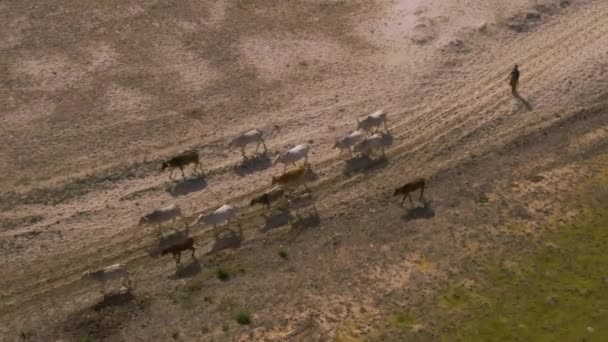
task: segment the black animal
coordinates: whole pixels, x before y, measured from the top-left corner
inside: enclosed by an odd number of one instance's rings
[[[172,175],[173,169],[177,168],[181,169],[182,177],[185,177],[183,168],[190,164],[195,164],[194,172],[200,166],[202,172],[202,167],[199,160],[199,156],[198,152],[193,150],[189,150],[182,153],[167,160],[162,163],[161,172],[168,168],[172,169],[168,178],[172,179]]]
[[[180,263],[181,256],[181,252],[187,250],[192,250],[192,258],[196,260],[195,253],[195,247],[193,238],[188,238],[180,242],[172,245],[166,248],[161,251],[161,255],[165,255],[171,253],[176,262],[176,267],[178,267]]]
[[[404,203],[406,196],[410,201],[413,205],[412,197],[411,199],[410,193],[419,189],[420,189],[420,195],[419,200],[423,200],[424,191],[425,183],[425,178],[420,178],[404,185],[394,190],[394,196],[403,195],[402,201],[400,205],[403,206],[403,201]]]
[[[271,204],[284,196],[284,190],[280,188],[279,188],[272,190],[251,200],[250,205],[251,206],[253,206],[257,204],[262,204],[269,208]]]

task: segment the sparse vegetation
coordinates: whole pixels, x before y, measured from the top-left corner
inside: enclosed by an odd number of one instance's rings
[[[228,270],[224,268],[219,268],[216,273],[218,279],[222,281],[228,281],[230,278],[230,274]]]
[[[489,203],[489,199],[485,193],[481,193],[477,198],[476,202],[481,205],[483,205]]]
[[[286,251],[282,249],[278,252],[279,257],[285,260],[289,259],[288,258],[288,255]]]
[[[188,292],[195,292],[199,291],[203,288],[203,284],[204,284],[202,279],[196,279],[189,282],[185,285],[185,290]]]
[[[83,337],[81,341],[82,342],[93,342],[93,340],[90,336],[86,335],[88,336]]]
[[[413,322],[412,318],[407,315],[403,313],[399,313],[395,315],[394,314],[392,325],[396,328],[402,328],[409,327]]]
[[[518,266],[505,267],[505,263],[494,262],[487,265],[487,276],[479,288],[467,289],[461,285],[450,288],[441,299],[448,310],[454,309],[471,314],[454,328],[446,328],[445,340],[481,341],[496,340],[504,341],[520,339],[534,341],[572,341],[576,340],[601,341],[608,340],[608,292],[606,288],[608,281],[605,271],[608,267],[608,255],[605,250],[608,239],[608,209],[596,207],[587,210],[588,215],[582,219],[563,227],[543,238],[541,247],[537,247],[530,241],[522,241],[522,249],[534,250],[530,257],[522,257],[518,254],[508,256],[516,261],[509,264]]]
[[[251,318],[250,314],[247,310],[243,309],[236,313],[235,318],[236,321],[241,325],[247,325],[251,324]]]
[[[175,330],[174,330],[171,335],[174,340],[175,340],[179,338],[179,331]]]
[[[30,331],[21,331],[19,335],[21,339],[21,340],[26,341],[32,338],[33,337],[33,333]]]

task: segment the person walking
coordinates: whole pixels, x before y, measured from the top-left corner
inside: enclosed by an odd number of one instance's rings
[[[520,74],[517,63],[513,68],[509,76],[509,83],[511,87],[512,92],[513,96],[517,94],[517,89],[519,81]]]

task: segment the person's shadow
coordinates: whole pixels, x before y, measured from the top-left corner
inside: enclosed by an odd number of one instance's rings
[[[533,108],[529,101],[523,97],[517,92],[514,92],[513,95],[517,100],[521,102],[521,104],[525,107],[527,111],[531,111]]]

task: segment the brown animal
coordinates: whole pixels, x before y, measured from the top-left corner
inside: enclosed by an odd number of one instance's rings
[[[306,179],[305,179],[307,168],[303,166],[299,167],[284,173],[277,177],[272,176],[272,185],[279,184],[280,186],[287,187],[287,186],[296,187],[303,184],[307,191],[310,191],[306,184]]]
[[[515,65],[510,74],[508,79],[512,90],[512,94],[517,94],[517,89],[519,82],[520,72],[518,69],[518,65]]]
[[[171,253],[176,262],[176,266],[177,268],[180,264],[181,252],[187,250],[192,250],[192,258],[196,260],[195,253],[195,247],[193,238],[187,238],[181,242],[174,244],[171,246],[166,248],[161,251],[161,256],[166,254]]]
[[[172,175],[173,169],[177,168],[181,169],[182,177],[186,177],[185,176],[183,168],[190,164],[195,164],[194,172],[200,166],[202,172],[202,167],[199,160],[199,155],[197,151],[191,150],[190,151],[186,151],[163,162],[162,164],[161,171],[163,171],[167,168],[170,168],[171,172],[170,173],[169,178],[172,179]]]
[[[420,195],[419,200],[423,200],[424,191],[425,183],[425,178],[420,178],[416,180],[408,183],[394,190],[394,196],[403,195],[402,201],[400,205],[403,206],[403,201],[404,203],[406,196],[410,201],[413,205],[412,197],[411,199],[410,193],[419,189],[420,189]]]

